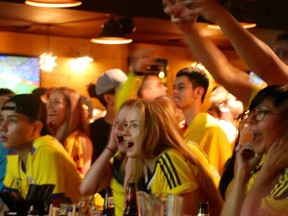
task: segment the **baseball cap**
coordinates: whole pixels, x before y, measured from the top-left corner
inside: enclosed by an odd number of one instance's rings
[[[101,95],[111,90],[116,88],[122,84],[127,80],[127,76],[126,75],[122,70],[118,69],[112,69],[105,71],[97,80],[95,89],[96,91],[96,95]]]
[[[42,101],[39,96],[38,96],[31,94],[18,94],[11,97],[11,98],[7,100],[1,109],[2,110],[11,110],[17,112],[15,113],[20,113],[25,115],[33,119],[42,121],[45,125],[46,121],[46,119],[47,113],[46,106]],[[8,105],[6,104],[10,102],[15,103],[15,105]]]

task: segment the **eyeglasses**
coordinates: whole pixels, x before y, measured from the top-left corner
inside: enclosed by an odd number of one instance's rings
[[[247,120],[250,117],[252,117],[253,120],[262,121],[265,117],[268,112],[268,114],[272,114],[276,115],[277,114],[273,113],[270,111],[262,107],[258,108],[257,108],[253,110],[248,110],[242,113],[238,118],[238,120],[243,121]]]

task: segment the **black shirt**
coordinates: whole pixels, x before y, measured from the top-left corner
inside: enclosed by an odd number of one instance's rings
[[[93,148],[92,163],[98,158],[105,148],[107,144],[112,126],[111,124],[107,123],[104,119],[104,117],[101,117],[90,124],[90,137],[93,144]]]

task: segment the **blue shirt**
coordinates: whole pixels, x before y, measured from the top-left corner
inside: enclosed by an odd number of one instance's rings
[[[6,158],[7,152],[8,150],[3,148],[2,145],[2,141],[0,138],[0,191],[4,190],[3,189],[3,182],[6,172],[6,165],[7,163]]]

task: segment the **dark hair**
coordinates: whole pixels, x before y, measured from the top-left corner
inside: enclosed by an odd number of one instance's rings
[[[187,68],[182,68],[181,70],[177,72],[176,77],[187,76],[193,87],[193,88],[202,87],[204,90],[204,92],[201,98],[201,101],[203,104],[205,96],[207,92],[209,84],[209,80],[207,74],[202,70],[197,67],[185,67]]]
[[[31,92],[31,93],[40,97],[43,95],[45,95],[49,90],[49,89],[44,87],[40,87],[35,89]]]
[[[104,95],[107,94],[115,95],[114,94],[116,93],[116,89],[112,89],[100,95],[96,95],[97,98],[104,107],[107,107],[108,104],[107,103],[105,99],[104,100]]]
[[[19,94],[13,96],[5,102],[4,107],[3,105],[2,110],[13,110],[18,113],[20,113],[27,116],[30,122],[33,122],[38,120],[42,122],[43,126],[41,131],[41,135],[45,135],[50,134],[46,124],[47,116],[47,110],[46,106],[39,96],[32,94]],[[15,106],[6,106],[7,102],[8,104],[10,102],[15,103]]]
[[[95,92],[95,87],[96,85],[92,83],[91,83],[87,85],[87,90],[89,97],[93,98],[97,98],[96,91]]]
[[[3,95],[14,95],[15,93],[11,90],[7,88],[0,88],[0,96]]]
[[[112,95],[116,93],[116,89],[115,88],[107,91],[107,92],[104,93],[100,95],[97,95],[95,89],[96,85],[92,83],[90,83],[87,87],[87,89],[88,93],[91,98],[97,98],[104,107],[108,107],[106,106],[108,105],[103,96],[105,95],[103,94],[112,94]]]
[[[271,101],[271,102],[275,108],[280,109],[280,111],[279,118],[284,121],[287,119],[285,111],[287,110],[288,106],[288,84],[283,84],[285,85],[270,85],[259,91],[253,99],[250,104],[249,109],[252,110],[258,107],[263,101],[267,100]]]
[[[254,109],[258,106],[265,100],[271,100],[275,108],[279,107],[288,101],[288,84],[284,84],[286,85],[270,85],[259,91],[253,99],[250,104],[249,109],[252,110]]]

